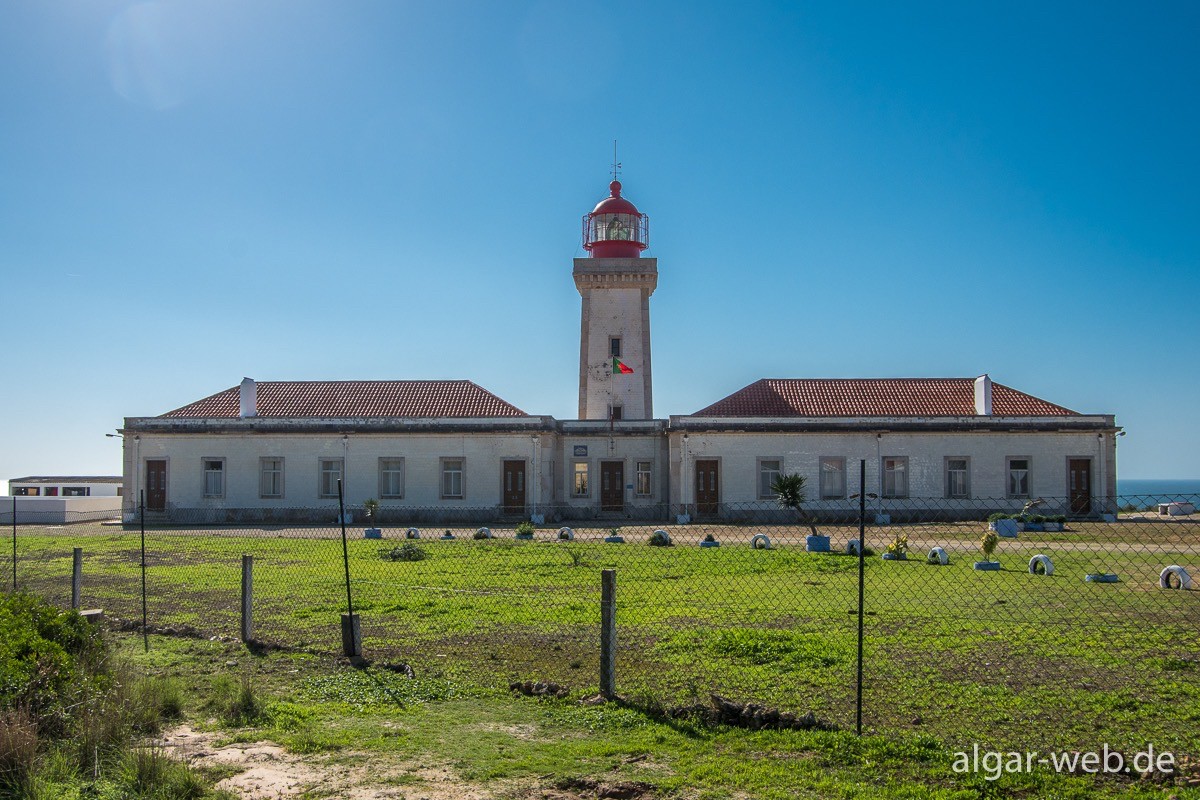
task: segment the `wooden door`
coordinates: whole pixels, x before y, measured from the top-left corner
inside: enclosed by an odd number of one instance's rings
[[[618,511],[624,509],[624,492],[623,461],[601,461],[601,510]]]
[[[503,465],[503,511],[507,514],[523,514],[526,506],[526,465],[524,460],[504,460]]]
[[[166,484],[167,478],[167,460],[146,460],[146,495],[145,502],[147,511],[164,511],[166,507],[167,488]]]
[[[695,464],[696,490],[695,496],[698,514],[716,514],[718,510],[719,498],[719,479],[718,460],[697,460]]]
[[[1091,475],[1091,458],[1069,459],[1068,466],[1068,485],[1071,513],[1076,514],[1087,514],[1092,512]]]

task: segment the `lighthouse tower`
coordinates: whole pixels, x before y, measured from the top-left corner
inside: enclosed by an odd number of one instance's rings
[[[573,278],[582,298],[579,385],[579,419],[649,419],[653,416],[649,300],[657,285],[657,259],[640,257],[649,244],[649,219],[621,194],[622,184],[614,179],[610,185],[610,195],[583,217],[583,246],[590,256],[574,260]]]

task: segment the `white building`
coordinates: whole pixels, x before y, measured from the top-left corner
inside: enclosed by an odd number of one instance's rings
[[[644,519],[765,514],[778,510],[769,488],[774,475],[796,472],[808,478],[811,509],[829,517],[851,513],[851,496],[866,488],[874,510],[895,515],[1019,509],[1031,498],[1047,498],[1043,513],[1095,514],[1107,510],[1116,494],[1115,437],[1119,431],[1112,415],[1084,415],[991,381],[990,377],[941,379],[788,379],[759,381],[693,414],[653,419],[649,299],[657,287],[657,259],[640,257],[648,242],[648,219],[621,195],[620,182],[612,181],[610,195],[583,219],[586,257],[574,261],[573,278],[582,298],[578,421],[529,414],[468,381],[258,382],[251,380],[155,418],[126,418],[123,430],[127,512],[144,496],[148,514],[182,520],[331,519],[341,479],[348,508],[378,497],[386,520],[516,517]],[[866,487],[859,486],[859,461],[866,461]]]
[[[19,523],[32,524],[61,524],[109,519],[119,516],[122,506],[123,487],[125,479],[121,476],[28,476],[8,480],[11,500],[0,504],[0,523],[11,523],[14,509]]]

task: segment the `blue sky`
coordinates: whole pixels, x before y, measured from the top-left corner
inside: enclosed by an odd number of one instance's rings
[[[253,377],[260,379],[470,378],[529,412],[575,416],[580,302],[569,273],[580,248],[580,217],[605,195],[613,139],[618,139],[626,194],[648,215],[661,278],[652,305],[656,416],[692,412],[761,377],[973,376],[979,374],[1083,412],[1117,414],[1123,477],[1200,477],[1199,407],[1200,181],[1199,7],[1191,3],[470,3],[43,0],[0,4],[0,272],[5,278],[0,323],[9,355],[0,401],[0,475],[119,473],[119,441],[104,438],[128,416],[153,416]]]

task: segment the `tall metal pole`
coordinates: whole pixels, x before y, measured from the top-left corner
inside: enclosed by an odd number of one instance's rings
[[[15,593],[17,587],[17,498],[15,494],[12,498],[12,588]]]
[[[864,611],[865,529],[866,498],[865,483],[865,458],[860,463],[859,520],[858,575],[857,683],[856,688],[856,735],[861,736],[862,731],[864,623]]]
[[[142,596],[142,626],[145,652],[149,651],[148,634],[147,592],[146,575],[145,521],[145,505],[144,490],[140,490],[139,494],[140,516],[141,546],[141,574]]]
[[[350,580],[350,575],[348,563],[348,550],[344,506],[344,499],[342,482],[339,478],[338,483],[339,515],[343,548],[343,554],[348,613],[352,617],[354,612],[353,611]]]

